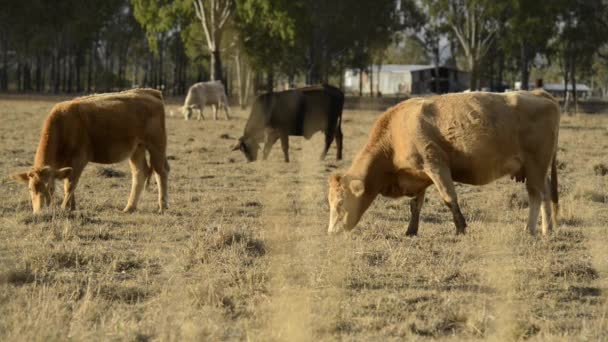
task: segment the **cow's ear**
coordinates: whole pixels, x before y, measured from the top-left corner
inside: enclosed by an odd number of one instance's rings
[[[359,197],[363,195],[365,189],[364,187],[364,183],[360,180],[355,179],[350,181],[349,185],[350,191],[356,196],[354,197]]]
[[[27,183],[29,182],[29,179],[30,177],[28,172],[25,172],[21,173],[12,174],[10,177],[10,178],[18,182]]]
[[[45,166],[37,171],[36,171],[38,174],[42,179],[46,179],[49,175],[50,176],[53,170],[50,166]]]
[[[64,179],[69,177],[72,173],[73,169],[70,167],[64,167],[66,168],[62,168],[56,171],[55,172],[55,177],[58,179]]]

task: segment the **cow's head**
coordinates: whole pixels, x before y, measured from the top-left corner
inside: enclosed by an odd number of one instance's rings
[[[32,203],[33,213],[39,213],[42,209],[42,208],[49,205],[51,201],[51,197],[53,192],[55,179],[63,179],[69,177],[72,171],[72,168],[68,167],[57,170],[49,166],[46,166],[41,168],[35,168],[27,172],[15,174],[11,176],[14,180],[27,184],[29,189]]]
[[[243,135],[233,147],[232,151],[238,150],[242,151],[246,157],[249,163],[250,162],[257,160],[257,157],[259,149],[259,143],[253,139],[250,139],[244,136]]]
[[[183,106],[182,109],[182,114],[184,115],[184,119],[186,120],[190,120],[188,119],[192,118],[192,113],[195,106],[193,105],[189,105],[191,106]]]
[[[358,179],[354,179],[349,176],[336,173],[329,177],[329,184],[328,199],[330,210],[330,214],[328,232],[330,234],[338,233],[344,231],[349,231],[353,229],[359,221],[363,213],[367,208],[371,202],[365,192],[364,182]]]

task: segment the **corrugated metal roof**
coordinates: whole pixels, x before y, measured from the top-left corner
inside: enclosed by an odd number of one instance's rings
[[[435,65],[408,65],[390,64],[380,66],[382,71],[395,72],[408,72],[435,69]],[[440,66],[440,68],[445,68],[454,70],[458,70],[456,68],[445,66]],[[378,65],[372,65],[374,71],[378,70]]]
[[[563,91],[564,89],[564,84],[554,83],[543,84],[543,89],[547,90],[548,91]],[[591,91],[591,90],[587,85],[583,84],[578,84],[577,82],[576,86],[576,90],[579,91]],[[571,84],[568,84],[568,89],[573,92],[573,88]]]

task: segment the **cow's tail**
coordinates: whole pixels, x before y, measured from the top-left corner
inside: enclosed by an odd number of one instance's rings
[[[556,157],[557,153],[557,149],[553,155],[551,167],[550,188],[553,216],[552,214],[553,226],[557,228],[558,223],[559,207],[558,185],[557,166],[557,161]]]

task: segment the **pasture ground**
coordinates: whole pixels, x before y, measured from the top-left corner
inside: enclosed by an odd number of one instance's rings
[[[422,211],[419,237],[409,238],[404,235],[409,216],[408,199],[377,199],[353,233],[327,237],[326,178],[336,170],[345,170],[364,143],[378,112],[344,111],[345,160],[336,163],[334,146],[325,161],[318,161],[323,139],[320,133],[310,141],[290,138],[292,163],[284,164],[278,143],[267,162],[246,163],[242,155],[229,149],[242,132],[248,112],[234,110],[234,121],[185,121],[180,117],[168,117],[170,178],[168,212],[158,216],[155,186],[143,198],[136,213],[122,214],[131,187],[128,162],[112,165],[89,164],[77,189],[77,212],[66,214],[55,208],[40,216],[32,216],[26,187],[7,179],[9,174],[27,169],[32,163],[43,120],[56,98],[0,97],[0,341],[98,340],[175,341],[200,340],[304,341],[325,340],[494,340],[595,341],[608,340],[608,154],[608,115],[563,116],[560,133],[559,168],[561,224],[550,237],[529,237],[523,230],[527,214],[527,196],[522,184],[505,179],[483,187],[457,186],[462,208],[469,225],[468,235],[456,237],[450,214],[431,187]]]

